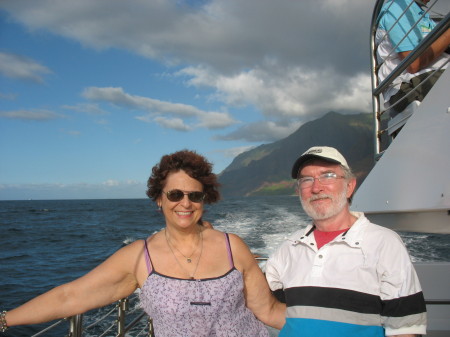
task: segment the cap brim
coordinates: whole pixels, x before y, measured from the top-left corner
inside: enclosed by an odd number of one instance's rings
[[[306,162],[313,159],[318,159],[335,164],[341,164],[339,161],[332,159],[313,154],[307,154],[298,158],[294,164],[291,173],[291,175],[293,179],[297,179],[299,170],[302,165]]]

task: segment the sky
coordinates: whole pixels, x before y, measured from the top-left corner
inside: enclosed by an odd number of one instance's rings
[[[296,1],[290,0],[41,0],[1,0],[0,5],[0,200],[118,198],[145,198],[146,183],[152,168],[162,156],[183,149],[194,150],[208,158],[217,174],[225,169],[240,152],[287,137],[306,122],[320,117],[331,110],[346,113],[371,111],[369,63],[369,26],[374,2],[370,0],[351,1],[339,0]]]

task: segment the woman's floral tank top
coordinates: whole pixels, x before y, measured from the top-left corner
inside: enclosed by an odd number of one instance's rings
[[[244,284],[242,275],[234,266],[228,235],[224,232],[230,264],[230,270],[222,276],[216,278],[202,279],[179,279],[163,275],[154,270],[146,242],[144,239],[146,259],[149,275],[141,290],[140,297],[141,303],[145,311],[153,320],[155,337],[270,337],[267,328],[253,314],[246,306],[243,291]]]

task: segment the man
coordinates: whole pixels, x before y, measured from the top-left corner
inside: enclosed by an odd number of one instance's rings
[[[390,0],[385,3],[379,15],[379,24],[376,33],[376,40],[378,61],[381,65],[377,75],[381,83],[411,52],[432,30],[437,25],[423,9],[430,0]],[[388,87],[383,93],[386,107],[393,106],[390,111],[391,117],[402,111],[413,101],[421,102],[447,66],[450,55],[445,52],[450,43],[450,30],[447,30]],[[410,91],[415,91],[406,98],[402,100]],[[430,75],[430,79],[425,80]]]
[[[266,266],[266,275],[270,288],[275,294],[284,295],[287,304],[286,323],[278,336],[285,337],[300,336],[304,337],[393,336],[413,336],[426,333],[426,311],[424,299],[418,279],[408,253],[399,236],[391,230],[371,223],[362,213],[350,212],[349,204],[356,185],[356,180],[343,156],[335,148],[319,146],[310,148],[297,159],[292,170],[292,178],[297,179],[299,197],[304,210],[312,219],[312,224],[290,236],[269,259]]]

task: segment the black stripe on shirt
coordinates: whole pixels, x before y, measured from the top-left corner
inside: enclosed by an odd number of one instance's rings
[[[418,293],[411,295],[394,299],[388,300],[383,301],[383,307],[381,315],[391,317],[404,317],[409,315],[422,313],[426,312],[426,307],[424,297],[422,292],[418,292]]]
[[[296,287],[285,289],[286,303],[288,307],[295,306],[310,306],[330,308],[345,310],[361,313],[372,314],[381,314],[382,310],[382,302],[379,296],[364,293],[346,289],[319,287]]]
[[[278,289],[274,291],[272,291],[272,293],[276,299],[282,303],[286,303],[285,293],[283,289]]]

